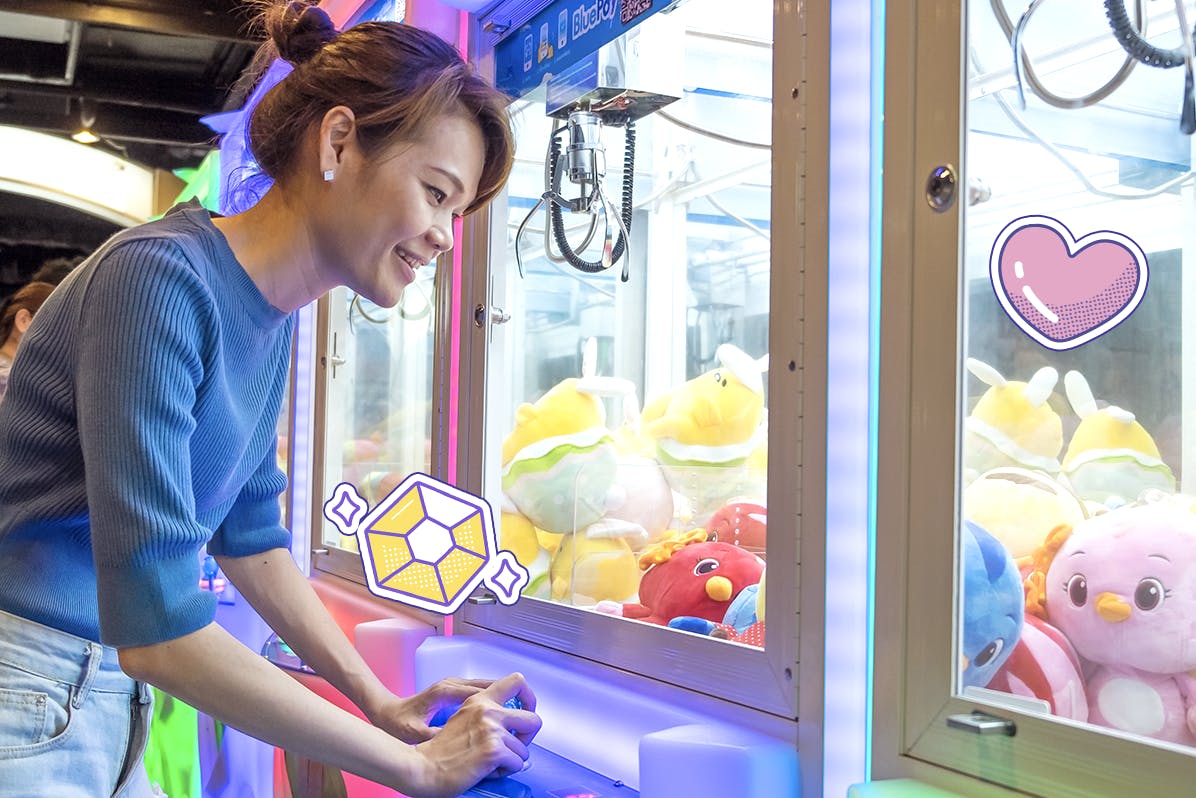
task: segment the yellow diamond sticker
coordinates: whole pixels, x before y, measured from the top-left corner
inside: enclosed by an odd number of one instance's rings
[[[419,492],[413,489],[405,494],[381,517],[372,526],[372,531],[400,534],[404,534],[413,528],[426,515]]]
[[[406,479],[371,510],[353,486],[342,482],[324,506],[324,515],[343,533],[357,538],[369,589],[376,595],[445,614],[452,613],[483,582],[501,603],[514,604],[529,576],[510,551],[498,550],[491,508],[485,500],[418,472]]]
[[[455,529],[455,539],[461,548],[484,557],[486,553],[485,527],[480,513],[461,522]]]

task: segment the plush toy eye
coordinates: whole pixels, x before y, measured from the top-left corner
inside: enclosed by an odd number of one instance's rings
[[[1002,639],[997,639],[988,644],[973,661],[975,665],[981,667],[985,666],[991,662],[1000,654],[1004,647],[1004,643]]]
[[[1165,596],[1166,591],[1161,581],[1155,578],[1144,578],[1138,583],[1134,595],[1134,603],[1140,610],[1149,611],[1158,608]]]
[[[1080,574],[1075,574],[1070,578],[1066,584],[1067,593],[1072,604],[1077,607],[1082,607],[1086,604],[1088,596],[1088,588],[1086,580],[1084,576]]]
[[[697,563],[694,569],[695,575],[701,575],[710,573],[718,569],[720,564],[718,560],[710,558],[701,560]]]

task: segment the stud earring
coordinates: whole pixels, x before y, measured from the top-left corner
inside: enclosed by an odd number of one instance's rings
[[[334,172],[331,168],[323,172],[323,180],[326,182],[332,182],[334,178]]]

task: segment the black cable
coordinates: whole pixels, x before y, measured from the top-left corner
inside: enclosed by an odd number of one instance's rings
[[[1126,52],[1136,60],[1148,66],[1160,68],[1171,68],[1182,65],[1185,61],[1185,51],[1183,47],[1172,49],[1164,49],[1151,45],[1142,38],[1137,28],[1129,19],[1124,0],[1104,0],[1106,13],[1116,38]]]
[[[1104,0],[1107,15],[1117,40],[1129,55],[1145,65],[1166,69],[1188,64],[1186,47],[1167,49],[1159,48],[1146,42],[1129,20],[1125,8],[1124,0]],[[1181,107],[1180,128],[1185,135],[1196,133],[1196,80],[1190,68],[1185,73],[1185,84]],[[1181,30],[1181,36],[1188,36],[1187,32]]]
[[[561,205],[554,201],[550,201],[550,224],[555,242],[566,261],[575,268],[586,273],[597,273],[606,270],[601,261],[587,261],[580,257],[569,244],[565,234]],[[630,233],[633,211],[633,188],[635,141],[634,122],[630,120],[626,123],[621,217],[624,229]],[[550,149],[550,184],[552,192],[559,194],[560,175],[557,169],[561,148],[558,138],[554,134]],[[624,236],[621,231],[612,252],[611,266],[621,258],[627,245]]]

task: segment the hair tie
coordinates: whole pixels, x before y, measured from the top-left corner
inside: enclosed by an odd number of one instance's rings
[[[281,21],[273,36],[280,55],[285,60],[296,66],[309,60],[326,44],[337,36],[338,32],[330,17],[323,9],[299,0],[290,0],[283,12]]]

